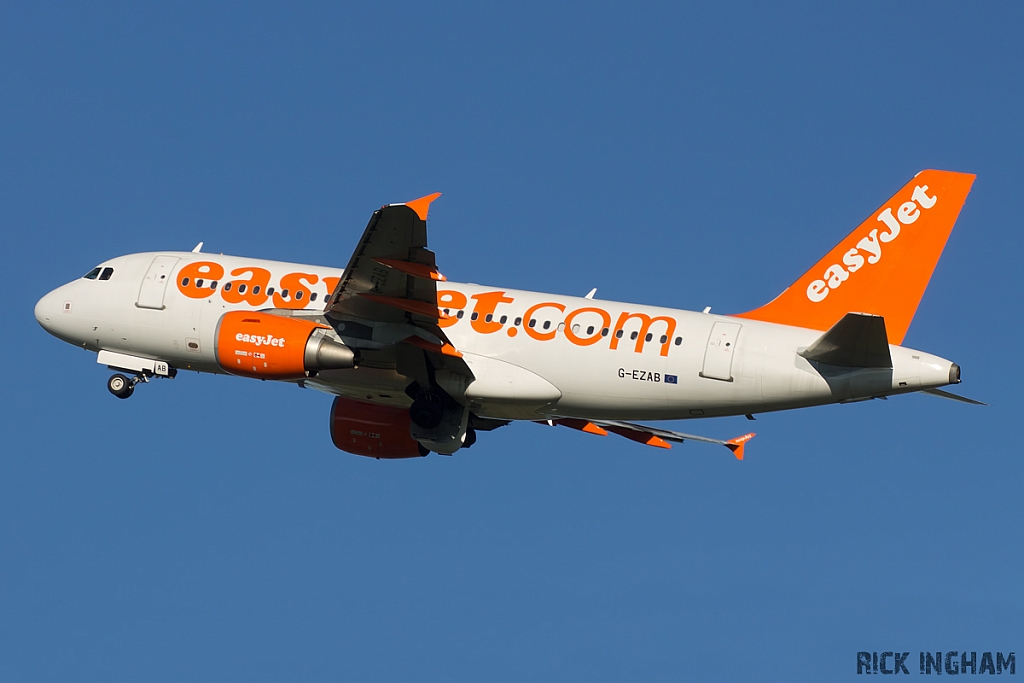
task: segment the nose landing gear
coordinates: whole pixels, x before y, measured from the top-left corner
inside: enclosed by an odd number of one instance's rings
[[[142,358],[124,354],[102,350],[98,353],[97,362],[107,366],[108,370],[121,371],[108,378],[107,387],[111,394],[121,399],[125,399],[131,396],[136,385],[141,382],[146,383],[153,377],[162,377],[173,379],[178,370],[165,361]],[[131,379],[121,372],[134,374]]]
[[[130,379],[124,375],[120,374],[114,374],[108,380],[107,387],[111,394],[120,399],[126,399],[132,395],[135,385],[140,381],[148,381],[144,377],[138,376],[132,379]]]
[[[111,394],[120,399],[127,399],[132,395],[137,384],[142,383],[148,383],[153,375],[143,372],[131,378],[119,373],[112,375],[107,382],[107,387]],[[165,375],[155,375],[157,378],[163,376],[169,378],[173,378],[176,374],[176,370],[172,369]]]

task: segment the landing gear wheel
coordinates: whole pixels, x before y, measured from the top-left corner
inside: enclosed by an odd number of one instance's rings
[[[118,398],[125,399],[131,396],[134,390],[134,383],[125,376],[121,374],[114,374],[108,379],[107,386],[109,391]]]
[[[413,423],[424,429],[434,429],[440,424],[444,414],[444,407],[442,397],[436,393],[424,391],[420,393],[410,408],[410,417]]]

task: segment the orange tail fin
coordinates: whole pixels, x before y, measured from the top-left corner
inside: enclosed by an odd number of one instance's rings
[[[827,331],[845,315],[852,312],[883,316],[890,343],[901,344],[976,176],[948,171],[924,170],[916,176],[799,279],[771,302],[757,309],[735,316],[751,319]]]

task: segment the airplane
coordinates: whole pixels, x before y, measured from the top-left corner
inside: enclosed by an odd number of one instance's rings
[[[184,370],[287,382],[333,394],[329,424],[333,444],[343,451],[382,460],[448,454],[473,446],[479,434],[519,420],[575,429],[594,435],[614,434],[660,449],[689,440],[723,445],[740,460],[752,432],[728,441],[667,430],[637,422],[746,415],[923,392],[971,403],[981,403],[939,389],[961,381],[957,363],[900,345],[976,176],[970,174],[924,169],[781,294],[762,307],[730,316],[594,299],[594,292],[578,297],[447,282],[427,245],[427,211],[439,193],[375,211],[345,269],[202,253],[202,242],[191,252],[162,251],[114,257],[42,297],[34,308],[37,321],[52,336],[97,354],[97,362],[117,372],[107,380],[110,394],[127,399],[139,384]]]

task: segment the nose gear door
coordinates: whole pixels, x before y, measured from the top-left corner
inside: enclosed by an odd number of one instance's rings
[[[164,301],[165,291],[175,265],[179,261],[179,257],[167,256],[156,256],[150,266],[142,282],[136,304],[137,307],[142,308],[161,310],[165,308]]]

